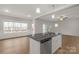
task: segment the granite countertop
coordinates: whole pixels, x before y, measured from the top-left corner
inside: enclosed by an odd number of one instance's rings
[[[31,35],[27,36],[37,41],[42,42],[46,41],[52,38],[53,37],[54,37],[61,34],[61,33],[56,34],[54,33],[48,33],[44,34],[42,33],[38,33],[40,34],[36,34],[33,36]]]

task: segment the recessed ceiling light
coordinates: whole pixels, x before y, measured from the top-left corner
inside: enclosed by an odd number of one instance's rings
[[[36,8],[36,13],[40,13],[40,8]]]
[[[55,17],[55,15],[51,15],[52,19],[56,18]]]
[[[9,10],[7,9],[5,10],[3,11],[5,12],[9,12]]]
[[[55,26],[56,27],[60,26],[56,23]]]

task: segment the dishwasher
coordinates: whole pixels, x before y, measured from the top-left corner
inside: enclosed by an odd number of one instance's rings
[[[40,53],[43,54],[51,54],[52,52],[52,43],[51,38],[47,38],[47,39],[41,41],[40,46]]]

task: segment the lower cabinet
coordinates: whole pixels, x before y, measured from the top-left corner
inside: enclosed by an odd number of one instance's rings
[[[26,37],[22,37],[20,38],[14,38],[5,40],[1,40],[0,43],[0,53],[3,54],[25,54],[29,53],[29,39]]]
[[[58,48],[62,47],[62,35],[58,35],[52,38],[52,53],[56,53],[55,52]]]

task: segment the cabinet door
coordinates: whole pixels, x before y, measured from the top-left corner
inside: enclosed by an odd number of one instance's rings
[[[58,42],[58,47],[62,47],[62,35],[60,35],[56,38],[58,39],[57,44]]]
[[[52,40],[52,53],[54,53],[57,49],[58,45],[57,47],[58,44],[57,39],[57,37],[53,37]]]
[[[52,38],[52,53],[53,53],[59,48],[62,46],[62,39],[61,35],[59,35]]]

